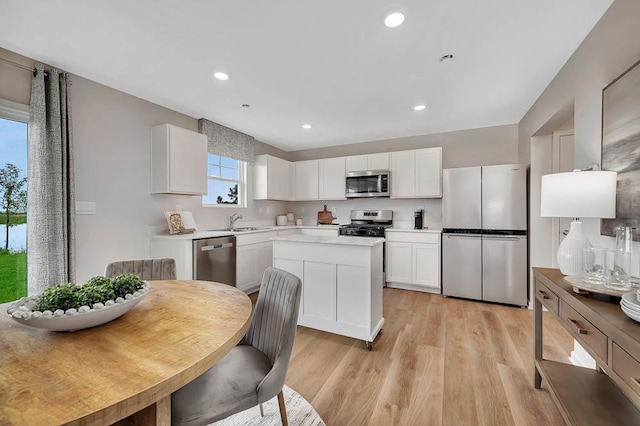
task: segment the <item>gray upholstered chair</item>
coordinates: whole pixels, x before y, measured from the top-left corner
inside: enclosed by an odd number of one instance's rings
[[[118,261],[110,263],[106,267],[104,275],[109,278],[112,278],[122,274],[132,273],[137,275],[143,280],[176,280],[176,269],[175,260],[171,258],[156,258],[154,259],[146,259],[136,260]]]
[[[277,395],[282,423],[287,426],[286,411],[282,392],[292,350],[296,329],[301,293],[301,280],[294,275],[276,268],[268,268],[265,272],[249,329],[243,340],[215,365],[193,381],[172,394],[171,408],[172,414],[172,426],[188,426],[205,425],[265,402]]]

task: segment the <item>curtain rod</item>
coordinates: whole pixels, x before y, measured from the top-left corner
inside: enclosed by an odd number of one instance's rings
[[[34,67],[30,67],[10,60],[0,57],[0,61],[2,61],[9,64],[17,67],[24,70],[29,71],[35,74],[36,73],[36,69]],[[45,77],[48,76],[48,72],[44,72]]]

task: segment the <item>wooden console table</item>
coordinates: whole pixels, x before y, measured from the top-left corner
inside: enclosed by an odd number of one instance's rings
[[[535,277],[534,326],[534,349],[535,361],[534,384],[539,390],[543,378],[567,425],[640,425],[640,324],[627,317],[620,308],[618,298],[593,293],[589,296],[579,295],[572,291],[572,286],[557,269],[533,268]],[[543,359],[542,322],[542,308],[543,304],[596,361],[598,371]]]

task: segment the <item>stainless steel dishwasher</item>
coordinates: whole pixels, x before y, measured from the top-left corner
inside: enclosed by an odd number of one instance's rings
[[[193,240],[193,279],[198,280],[212,281],[236,286],[236,236],[224,236],[220,237]]]

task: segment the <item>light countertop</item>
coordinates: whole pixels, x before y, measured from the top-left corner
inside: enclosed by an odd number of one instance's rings
[[[235,235],[241,235],[265,232],[273,232],[292,229],[319,229],[338,230],[340,225],[312,225],[304,226],[306,225],[294,226],[258,226],[256,230],[240,231],[214,230],[201,230],[188,234],[171,234],[165,233],[161,234],[151,235],[150,238],[182,240],[188,240],[210,238]],[[238,226],[238,228],[242,228],[242,226]]]
[[[331,237],[307,235],[291,235],[287,236],[275,237],[270,240],[275,241],[296,242],[305,243],[312,243],[336,245],[342,245],[365,246],[372,247],[379,244],[381,244],[386,240],[383,238],[359,237],[353,236],[345,236]]]
[[[441,234],[442,230],[434,228],[430,229],[422,229],[400,228],[388,228],[384,230],[386,231],[384,232],[400,232],[421,233],[434,233]]]

